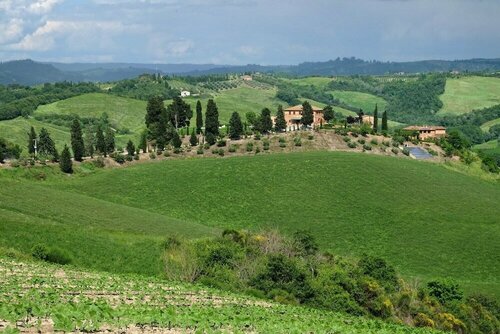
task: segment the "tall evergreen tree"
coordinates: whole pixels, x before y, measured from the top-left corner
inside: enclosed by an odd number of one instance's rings
[[[309,126],[313,123],[314,119],[312,107],[308,101],[305,101],[302,105],[303,108],[301,122],[304,126]]]
[[[373,129],[375,133],[378,131],[378,105],[376,104],[374,112]]]
[[[67,173],[72,173],[73,171],[72,167],[72,163],[70,151],[67,145],[65,145],[63,151],[62,151],[60,160],[59,165],[62,172]]]
[[[129,140],[126,147],[127,153],[129,156],[133,156],[135,153],[135,146],[131,140]]]
[[[388,130],[388,125],[387,112],[385,109],[382,115],[382,122],[381,127],[382,131],[383,131],[387,132]]]
[[[107,127],[106,129],[105,136],[105,148],[107,153],[113,153],[115,150],[115,135],[113,130],[111,127]]]
[[[138,151],[140,148],[145,154],[147,151],[147,129],[141,133],[140,142],[138,147]]]
[[[198,140],[195,129],[194,128],[190,136],[190,142],[191,146],[196,146],[198,144]]]
[[[85,148],[83,138],[80,121],[76,118],[75,118],[72,123],[71,130],[71,145],[75,161],[82,161],[82,159],[84,155]]]
[[[30,154],[35,154],[35,142],[37,139],[37,135],[33,126],[31,126],[30,131],[28,134],[28,139],[27,146],[29,155]]]
[[[96,139],[92,124],[86,127],[84,138],[85,154],[90,157],[93,158],[95,152],[96,140]]]
[[[219,115],[217,106],[213,99],[209,99],[207,105],[205,117],[205,135],[209,144],[212,145],[216,142],[216,138],[219,134]]]
[[[178,132],[176,131],[174,131],[173,134],[171,142],[175,149],[176,148],[180,148],[182,145],[182,141],[180,137]]]
[[[262,109],[259,121],[259,130],[263,133],[267,133],[272,130],[273,125],[271,117],[271,111],[267,108],[263,108],[265,109]]]
[[[281,105],[278,106],[277,115],[275,121],[275,131],[280,132],[284,130],[286,130],[286,122],[283,109]]]
[[[200,134],[202,131],[203,123],[202,106],[200,100],[198,100],[196,106],[196,134]]]
[[[167,108],[168,112],[170,116],[170,120],[172,124],[176,130],[190,124],[190,120],[192,117],[192,111],[190,105],[185,102],[184,100],[177,96],[173,100],[171,104]]]
[[[159,126],[160,121],[162,113],[167,112],[162,98],[163,97],[157,96],[149,99],[147,104],[146,111],[145,121],[148,131],[148,139],[151,141],[156,141],[160,135]]]
[[[328,122],[329,122],[335,118],[334,110],[333,110],[332,106],[328,105],[323,109],[323,117],[327,123]]]
[[[241,118],[238,112],[233,112],[230,119],[229,124],[230,128],[229,129],[229,136],[230,138],[235,140],[240,139],[241,135],[243,132],[243,125],[241,119]]]
[[[59,157],[54,142],[50,136],[49,132],[44,128],[41,128],[39,136],[38,149],[39,154],[48,156],[50,157],[52,161],[57,161]]]
[[[106,144],[105,138],[103,133],[101,125],[98,125],[96,133],[96,151],[100,154],[104,155],[105,156],[107,155]]]

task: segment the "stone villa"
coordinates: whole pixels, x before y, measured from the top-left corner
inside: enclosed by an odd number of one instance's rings
[[[446,136],[446,128],[441,126],[408,126],[403,129],[403,130],[410,131],[414,131],[418,132],[418,138],[421,140],[433,139],[440,138]]]
[[[287,126],[287,130],[297,129],[301,127],[301,122],[303,107],[302,105],[297,105],[295,106],[289,107],[283,110],[285,119]],[[322,124],[326,123],[323,116],[323,109],[315,106],[311,106],[313,111],[313,120],[312,127],[318,127]]]

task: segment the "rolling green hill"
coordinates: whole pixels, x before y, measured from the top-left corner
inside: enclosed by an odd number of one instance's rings
[[[352,91],[343,91],[335,90],[330,92],[334,97],[347,104],[354,107],[361,108],[365,113],[372,114],[376,104],[378,106],[379,114],[385,110],[387,103],[384,99],[370,94]]]
[[[196,223],[218,228],[257,229],[261,227],[276,227],[286,232],[292,232],[299,229],[310,229],[317,237],[322,247],[344,255],[368,253],[381,256],[397,266],[405,276],[426,280],[437,277],[451,277],[467,288],[500,295],[498,278],[500,274],[497,255],[500,251],[497,241],[500,236],[498,223],[500,192],[499,184],[485,181],[448,170],[442,166],[409,160],[338,152],[303,153],[220,159],[189,159],[137,165],[123,169],[104,170],[86,177],[60,178],[47,182],[51,188],[64,192],[69,191],[117,204],[142,210],[183,221]],[[26,209],[35,212],[29,203],[25,203]],[[8,187],[3,186],[4,196],[8,196]]]
[[[490,131],[489,130],[492,126],[500,124],[500,118],[498,118],[493,120],[492,120],[485,123],[481,125],[481,129],[486,132]]]
[[[500,104],[500,78],[472,76],[452,79],[448,78],[446,82],[445,93],[440,98],[443,103],[443,107],[437,114],[460,114],[467,113],[475,109],[479,109],[494,106],[492,105]]]

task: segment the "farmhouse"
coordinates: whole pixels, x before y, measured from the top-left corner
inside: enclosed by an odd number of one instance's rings
[[[402,129],[408,131],[413,131],[418,132],[418,137],[420,140],[433,139],[443,137],[446,135],[446,128],[441,126],[409,126]]]
[[[181,92],[181,97],[187,97],[191,95],[192,94],[188,91],[184,90],[182,91]]]
[[[284,114],[285,120],[287,124],[287,129],[299,128],[302,125],[301,122],[303,107],[302,105],[297,105],[284,109]],[[313,122],[312,126],[314,127],[319,126],[324,123],[326,123],[324,119],[323,113],[323,109],[315,106],[311,106],[313,111]]]
[[[366,123],[372,126],[374,125],[374,116],[364,115],[362,117],[362,123]]]
[[[245,81],[251,81],[253,80],[252,76],[248,75],[245,75],[241,76],[241,79]]]

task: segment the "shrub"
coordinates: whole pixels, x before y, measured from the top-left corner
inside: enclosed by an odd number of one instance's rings
[[[313,140],[314,138],[315,137],[311,134],[308,135],[308,140]]]
[[[221,148],[220,150],[219,148],[218,155],[220,156],[224,156],[225,155],[225,151]]]
[[[374,139],[371,139],[370,143],[373,145],[378,145],[378,140],[376,138],[372,138]]]
[[[434,297],[438,300],[443,304],[445,304],[455,300],[461,300],[463,296],[463,293],[460,288],[458,284],[451,281],[441,280],[435,280],[437,281],[432,281],[427,284],[427,288],[429,292],[429,295]]]
[[[207,144],[209,144],[209,146],[214,145],[216,143],[216,139],[215,135],[209,132],[209,133],[206,134],[205,139]]]
[[[156,159],[157,155],[156,156],[155,152],[150,152],[149,157],[151,159]]]
[[[358,145],[354,142],[350,142],[347,144],[349,148],[356,148],[357,146]]]
[[[134,160],[138,161],[139,159],[140,161],[140,158],[139,154],[136,153],[134,156]]]
[[[294,140],[294,146],[300,147],[301,146],[302,146],[301,138],[299,137],[295,137]]]
[[[430,148],[427,149],[427,150],[429,153],[430,154],[434,156],[438,156],[438,152]]]
[[[342,137],[344,142],[348,143],[351,142],[351,138],[350,138],[346,136]]]
[[[203,149],[208,150],[209,149],[211,145],[209,143],[205,143],[203,146]]]
[[[260,147],[257,146],[255,151],[255,155],[256,154],[260,153],[261,149],[260,151]]]
[[[402,153],[407,156],[409,156],[410,152],[407,148],[403,148]]]
[[[256,140],[260,140],[261,138],[261,134],[258,132],[257,131],[254,135],[254,139]]]
[[[182,149],[178,147],[174,147],[173,152],[174,154],[178,154],[182,153]],[[165,152],[165,156],[168,157],[169,155],[169,153],[167,152]]]
[[[269,142],[266,143],[265,141],[263,144],[263,149],[266,151],[268,151],[270,147],[270,146]]]
[[[393,154],[394,153],[396,156],[399,152],[399,149],[395,147],[394,146],[391,150]]]
[[[372,150],[372,146],[368,145],[369,144],[364,144],[363,147],[364,150],[368,151]]]
[[[40,260],[46,260],[48,256],[48,250],[44,245],[38,244],[37,244],[31,249],[31,253],[34,258]]]
[[[233,144],[231,145],[230,146],[228,150],[228,152],[233,153],[237,151],[237,146]]]
[[[217,141],[217,147],[225,147],[226,145],[226,140],[222,139],[221,139]]]
[[[198,155],[202,155],[204,152],[203,148],[201,147],[199,147],[196,152]]]
[[[286,147],[286,143],[284,142],[280,142],[279,144],[280,148],[285,148]]]
[[[279,143],[286,143],[286,139],[283,137],[279,137]]]
[[[433,328],[435,327],[435,323],[430,317],[423,313],[417,313],[417,314],[414,319],[415,326],[420,327],[428,327]]]
[[[397,277],[395,269],[387,263],[384,259],[364,254],[361,258],[358,263],[358,265],[363,274],[367,275],[377,280],[383,284],[388,290],[394,291],[399,286]]]
[[[100,156],[98,157],[92,162],[95,167],[97,168],[101,168],[105,167],[105,161],[103,157]]]
[[[253,150],[253,146],[255,145],[251,142],[248,142],[246,145],[246,151],[248,152],[252,152]]]
[[[68,253],[58,248],[48,248],[44,245],[38,244],[33,247],[31,253],[34,258],[48,262],[60,264],[64,265],[71,263],[71,258]]]
[[[388,141],[383,141],[382,144],[387,147],[390,147],[391,145],[392,144]]]
[[[125,159],[127,160],[125,161],[129,161],[129,162],[133,160],[135,158],[131,155],[126,155]]]
[[[360,138],[359,140],[358,138],[358,143],[362,145],[364,145],[366,142],[366,140],[362,138]]]
[[[110,157],[114,159],[117,163],[122,164],[125,162],[125,157],[124,155],[117,152],[115,152],[111,154]]]

